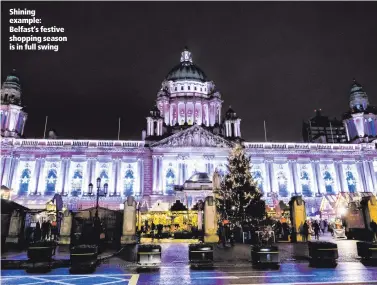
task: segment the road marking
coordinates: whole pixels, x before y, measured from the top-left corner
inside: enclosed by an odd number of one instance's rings
[[[29,278],[42,281],[45,282],[51,282],[64,285],[72,285],[69,283],[67,283],[56,280],[48,280],[44,278],[39,278],[34,276],[30,276]]]
[[[139,274],[134,274],[131,276],[131,280],[130,278],[128,285],[136,285],[138,281],[139,277]]]
[[[96,283],[92,285],[98,285],[113,284],[118,283],[126,281],[129,281],[129,279],[123,279],[119,280],[113,281],[108,282]]]
[[[254,283],[240,284],[236,284],[239,285],[283,285],[302,285],[321,284],[319,285],[326,284],[340,285],[343,284],[350,284],[352,285],[357,283],[362,284],[377,284],[377,280],[372,280],[368,281],[340,281],[336,282],[336,281],[327,282],[322,281],[314,282],[315,281],[309,282],[299,282],[279,283]]]

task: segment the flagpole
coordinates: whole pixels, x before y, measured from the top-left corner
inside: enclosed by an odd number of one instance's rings
[[[310,132],[308,132],[308,136],[309,142],[312,142],[313,137],[312,136],[312,128],[311,121],[309,118],[309,120],[310,130],[309,128]]]
[[[334,138],[333,134],[331,120],[330,122],[330,128],[332,139],[333,144],[334,142]],[[326,139],[327,139],[327,138],[326,137]]]
[[[45,124],[44,133],[44,140],[46,136],[47,123],[48,121],[48,116],[46,116]]]
[[[264,119],[264,128],[265,138],[265,142],[267,142],[267,133],[266,126],[266,122]]]
[[[119,116],[118,125],[118,141],[120,138],[120,125],[121,119]]]

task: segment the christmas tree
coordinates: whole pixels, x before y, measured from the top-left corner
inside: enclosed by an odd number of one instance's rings
[[[232,150],[228,158],[227,173],[221,183],[221,188],[218,192],[216,201],[218,210],[223,219],[230,219],[236,221],[242,221],[247,218],[258,219],[262,219],[265,215],[265,203],[260,199],[262,195],[260,190],[258,189],[257,182],[253,180],[251,173],[250,160],[247,156],[243,147],[238,144]]]

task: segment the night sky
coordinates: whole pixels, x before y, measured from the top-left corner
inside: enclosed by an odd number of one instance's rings
[[[354,77],[363,85],[371,103],[377,105],[377,2],[179,2],[42,2],[38,3],[2,2],[2,48],[1,60],[2,82],[12,69],[16,68],[21,81],[23,92],[23,101],[29,115],[24,134],[29,138],[43,138],[45,115],[49,116],[48,129],[54,128],[61,138],[117,139],[118,117],[122,118],[121,139],[141,139],[141,131],[147,127],[145,118],[155,102],[156,95],[165,76],[179,62],[181,50],[187,45],[193,56],[193,60],[215,83],[222,95],[224,114],[230,104],[242,119],[241,130],[243,137],[248,141],[264,141],[263,120],[267,121],[268,139],[272,141],[302,141],[301,129],[303,120],[314,115],[314,109],[321,108],[326,115],[339,117],[348,110],[348,92]],[[23,8],[36,9],[36,17],[42,19],[44,25],[65,27],[68,42],[60,44],[59,51],[29,52],[8,50],[9,8]]]

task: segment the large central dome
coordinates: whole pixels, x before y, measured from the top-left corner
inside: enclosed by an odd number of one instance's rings
[[[203,71],[197,66],[193,63],[191,53],[187,50],[189,49],[185,48],[181,55],[180,64],[176,66],[170,71],[166,77],[166,80],[170,81],[189,80],[204,82],[208,81],[207,77]]]

